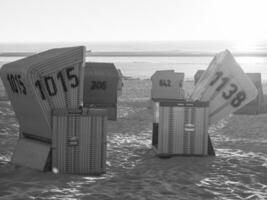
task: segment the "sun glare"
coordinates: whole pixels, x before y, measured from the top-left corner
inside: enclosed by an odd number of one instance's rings
[[[258,50],[257,48],[259,43],[260,43],[260,41],[254,40],[236,40],[238,41],[234,41],[234,50],[237,52],[254,52]]]

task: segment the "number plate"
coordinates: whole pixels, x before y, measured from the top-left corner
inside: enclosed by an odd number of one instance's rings
[[[151,97],[153,100],[162,99],[183,99],[184,97],[184,93],[182,88],[184,76],[184,73],[177,73],[173,70],[164,70],[160,71],[156,71],[151,77],[152,83]]]
[[[191,96],[192,100],[210,101],[209,118],[211,124],[223,118],[229,114],[234,112],[256,98],[257,94],[257,89],[238,64],[234,59],[230,52],[227,50],[215,56],[208,68],[202,75],[197,83]]]

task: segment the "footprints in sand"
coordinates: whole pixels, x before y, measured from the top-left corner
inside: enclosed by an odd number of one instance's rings
[[[122,133],[118,133],[110,134],[107,139],[108,142],[107,147],[107,151],[108,153],[107,158],[108,166],[113,168],[119,167],[123,169],[131,169],[135,167],[143,158],[147,151],[149,151],[151,147],[151,130],[146,130],[136,135],[136,134],[132,133],[127,133],[129,134]]]

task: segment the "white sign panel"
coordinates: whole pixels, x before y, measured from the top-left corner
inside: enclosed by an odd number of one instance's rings
[[[213,123],[236,111],[254,99],[255,99],[258,93],[256,88],[251,81],[243,71],[232,55],[229,50],[225,50],[225,51],[218,54],[214,57],[207,70],[203,73],[195,87],[191,96],[192,100],[210,101],[209,116],[210,123]]]
[[[152,82],[152,88],[151,95],[152,99],[183,99],[184,97],[184,93],[182,88],[183,84],[184,77],[184,73],[177,73],[173,70],[160,70],[162,71],[157,71],[153,74],[151,78]]]

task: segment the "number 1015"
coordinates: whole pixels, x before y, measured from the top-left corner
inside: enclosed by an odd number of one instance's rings
[[[62,87],[64,92],[68,92],[68,88],[67,86],[68,82],[71,82],[70,85],[71,88],[76,88],[79,84],[79,79],[77,75],[73,73],[74,71],[74,67],[70,67],[68,68],[67,68],[63,71],[59,71],[56,76],[56,79],[60,81]],[[40,80],[35,81],[35,85],[38,89],[42,99],[45,100],[46,98],[45,92],[51,97],[57,95],[58,91],[58,89],[56,83],[56,82],[52,76],[45,76],[43,82],[45,87],[44,89],[43,85]],[[63,73],[64,73],[65,70],[66,75],[66,79],[65,77]]]

